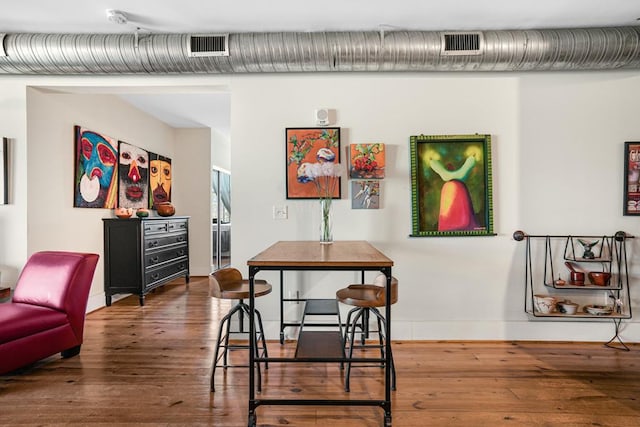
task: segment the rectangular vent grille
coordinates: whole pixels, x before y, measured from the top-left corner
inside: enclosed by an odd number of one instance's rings
[[[228,45],[228,34],[213,34],[209,35],[190,35],[189,52],[189,56],[193,57],[214,56],[229,56]]]
[[[476,32],[474,33],[445,33],[442,37],[442,49],[441,53],[444,55],[478,55],[482,53],[482,46],[483,40],[482,33]]]

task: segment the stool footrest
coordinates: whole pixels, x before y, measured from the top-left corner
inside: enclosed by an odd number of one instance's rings
[[[297,358],[315,358],[319,359],[328,358],[344,358],[342,338],[340,331],[306,331],[302,330],[299,335],[295,356]]]
[[[304,315],[338,315],[339,311],[338,303],[336,299],[308,299],[305,304]]]

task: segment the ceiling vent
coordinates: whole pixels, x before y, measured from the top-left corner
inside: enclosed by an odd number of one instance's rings
[[[441,55],[481,55],[483,48],[483,37],[481,32],[457,32],[453,33],[446,33],[442,34],[442,42]]]
[[[198,34],[196,35],[191,35],[189,39],[189,56],[194,57],[219,56],[229,56],[228,45],[228,34]]]

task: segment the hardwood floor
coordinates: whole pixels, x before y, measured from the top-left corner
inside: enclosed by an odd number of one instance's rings
[[[230,305],[207,297],[207,278],[193,278],[187,290],[183,284],[167,286],[148,296],[145,307],[138,306],[138,297],[130,297],[88,315],[85,327],[85,339],[80,356],[64,360],[57,355],[11,374],[0,376],[0,426],[30,425],[52,426],[83,425],[216,426],[247,426],[247,369],[232,369],[216,374],[216,393],[209,393],[209,380],[214,341],[220,314],[224,315]],[[393,393],[393,425],[398,427],[423,426],[640,426],[640,346],[632,344],[630,352],[614,350],[597,343],[471,342],[411,342],[393,342],[399,389]],[[286,396],[346,398],[381,397],[383,370],[373,367],[353,369],[350,394],[343,393],[341,372],[337,364],[279,365],[272,363],[264,376],[263,397],[281,398]],[[331,407],[263,406],[257,410],[259,426],[382,426],[382,410],[374,407]],[[291,354],[296,344],[269,343],[270,356]],[[244,357],[244,352],[235,352],[233,357]]]

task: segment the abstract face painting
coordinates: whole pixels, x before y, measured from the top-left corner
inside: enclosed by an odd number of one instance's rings
[[[158,203],[171,201],[171,184],[172,176],[171,159],[153,153],[149,153],[150,163],[149,171],[150,170],[149,180],[151,194],[150,201],[150,207],[154,208]]]
[[[122,141],[119,141],[118,187],[118,206],[126,208],[146,208],[148,204],[149,174],[149,163],[148,152],[145,150]]]
[[[75,169],[74,207],[99,208],[114,209],[116,204],[116,182],[115,175],[117,156],[116,141],[107,136],[86,129],[75,125],[76,160]]]
[[[411,137],[411,165],[413,220],[413,236],[456,236],[493,235],[493,214],[491,161],[491,135],[423,135]]]

